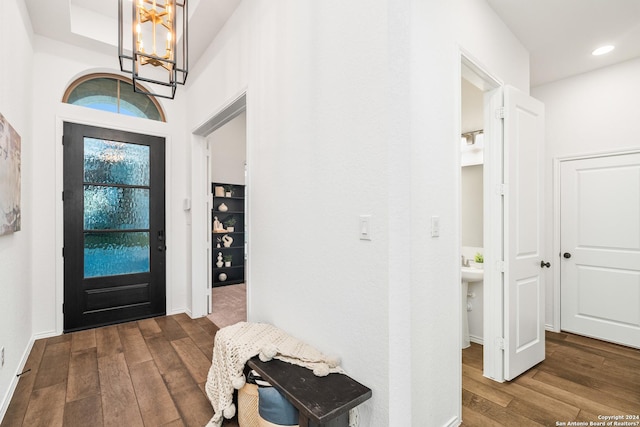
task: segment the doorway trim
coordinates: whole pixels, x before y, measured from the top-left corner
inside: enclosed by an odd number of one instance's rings
[[[459,47],[460,79],[465,78],[484,92],[483,110],[485,147],[483,169],[483,207],[484,211],[483,238],[484,257],[483,328],[483,357],[484,361],[483,376],[499,382],[504,382],[504,362],[503,353],[494,337],[503,337],[503,275],[497,265],[504,259],[503,248],[503,197],[495,192],[503,180],[502,158],[503,154],[503,132],[501,120],[489,113],[502,105],[495,105],[496,97],[491,95],[497,90],[502,90],[504,83],[490,72],[464,48]],[[461,89],[456,98],[458,115],[461,114],[462,106]],[[459,155],[457,162],[458,183],[461,181],[461,163]],[[461,225],[458,224],[459,232],[458,253],[461,253]],[[462,133],[461,116],[457,128],[457,136]],[[458,201],[458,217],[461,218],[461,203]],[[461,196],[458,185],[458,200]],[[462,289],[458,286],[460,294],[460,301]],[[458,281],[460,281],[460,272],[458,272]]]
[[[54,303],[55,319],[55,330],[42,332],[36,335],[35,339],[53,336],[62,334],[64,322],[63,308],[64,282],[64,259],[62,255],[64,244],[64,229],[63,225],[64,211],[62,198],[63,186],[63,149],[62,140],[64,133],[64,122],[72,122],[77,124],[108,128],[126,132],[140,133],[164,138],[166,154],[172,151],[172,137],[170,133],[157,130],[165,128],[166,123],[131,117],[122,117],[120,121],[114,121],[111,117],[113,113],[89,110],[80,114],[64,112],[55,114],[55,206],[55,299]],[[170,207],[172,199],[172,189],[169,181],[172,169],[172,162],[168,154],[165,159],[165,234],[168,242],[173,242],[172,213]],[[170,281],[173,274],[173,251],[169,243],[166,253],[166,306],[167,314],[173,306]],[[76,106],[68,104],[61,104],[63,110],[69,107],[75,111]],[[138,123],[139,120],[140,126],[127,125],[122,123]]]
[[[191,309],[188,313],[192,319],[208,315],[208,302],[210,298],[211,288],[208,269],[211,255],[210,223],[211,185],[206,183],[209,169],[208,159],[209,155],[206,137],[242,113],[247,110],[247,92],[246,87],[191,132],[191,163],[192,167],[191,182]],[[250,251],[250,234],[246,233],[247,248],[246,271],[245,279],[247,290],[247,307],[249,307],[250,293],[250,264],[251,260]],[[249,229],[251,217],[251,199],[247,196],[245,218],[245,227]],[[249,188],[250,178],[250,168],[246,166],[246,180],[245,185]],[[249,132],[247,132],[247,148],[250,142]],[[247,149],[247,165],[250,151]]]

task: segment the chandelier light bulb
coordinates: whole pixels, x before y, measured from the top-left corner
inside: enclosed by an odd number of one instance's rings
[[[188,72],[188,21],[187,0],[117,0],[119,25],[118,54],[121,71],[131,73],[134,84],[134,91],[167,98],[173,99],[177,84],[184,85]],[[132,22],[127,19],[126,3],[132,12]],[[133,42],[131,53],[127,52],[127,42]],[[162,41],[164,41],[166,48],[162,51]],[[145,41],[147,46],[147,51],[144,50]],[[162,73],[163,68],[169,73]],[[128,37],[125,30],[128,26]]]

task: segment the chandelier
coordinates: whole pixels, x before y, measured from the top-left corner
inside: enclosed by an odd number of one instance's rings
[[[119,35],[118,42],[120,69],[132,75],[134,91],[149,95],[172,99],[174,98],[177,84],[184,85],[188,72],[188,43],[187,0],[118,0]],[[124,2],[131,3],[131,17],[125,10]]]

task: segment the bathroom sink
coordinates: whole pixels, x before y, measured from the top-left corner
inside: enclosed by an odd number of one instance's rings
[[[462,281],[471,282],[483,280],[483,275],[484,271],[481,269],[471,267],[467,267],[463,266],[461,270]]]

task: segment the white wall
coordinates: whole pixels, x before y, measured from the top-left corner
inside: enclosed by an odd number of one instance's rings
[[[468,246],[483,247],[483,165],[474,165],[462,167],[461,178],[461,205],[462,246]],[[483,130],[484,122],[483,92],[465,79],[461,79],[461,97],[462,101],[461,116],[461,129],[463,133]]]
[[[499,78],[528,92],[528,54],[482,0],[461,0],[453,2],[391,1],[255,1],[244,1],[195,69],[189,87],[189,128],[194,129],[247,90],[247,153],[250,208],[250,320],[270,321],[327,352],[341,355],[347,372],[373,389],[373,399],[361,406],[362,425],[454,425],[460,410],[459,287],[459,210],[458,153],[459,125],[460,60],[458,44]],[[358,241],[358,215],[372,214],[373,241]],[[438,214],[442,220],[441,238],[430,238],[427,218]]]
[[[461,218],[462,236],[461,241],[463,246],[483,247],[483,193],[483,165],[475,165],[463,167],[461,173]]]
[[[637,137],[637,122],[640,115],[640,59],[636,59],[598,70],[533,88],[530,93],[545,104],[546,118],[546,171],[546,219],[548,226],[547,253],[553,253],[553,227],[557,225],[553,213],[554,204],[553,167],[553,159],[599,153],[640,149],[640,141]],[[553,280],[547,280],[546,324],[559,327],[559,320],[554,315],[555,304],[560,304],[554,298],[554,287],[558,285],[559,274],[554,269]],[[561,262],[559,258],[555,258],[556,266]],[[548,279],[552,279],[550,271]]]
[[[30,251],[36,213],[33,208],[33,197],[36,184],[28,178],[33,170],[33,159],[37,153],[33,150],[32,123],[30,107],[32,97],[31,82],[31,72],[33,61],[33,49],[31,39],[31,28],[28,20],[25,6],[23,0],[1,0],[0,5],[0,51],[2,51],[2,65],[0,69],[0,112],[8,121],[21,137],[21,231],[0,237],[0,346],[5,348],[5,365],[0,368],[0,419],[2,419],[17,381],[16,374],[20,372],[21,364],[29,348],[32,328],[31,313],[32,278],[31,271],[35,261]]]
[[[211,167],[211,181],[213,182],[245,185],[246,139],[246,111],[239,115],[215,131],[206,138],[209,144]]]
[[[462,133],[471,132],[479,130],[483,130],[484,124],[484,115],[483,100],[484,92],[464,78],[461,81],[462,103],[461,130]]]
[[[511,84],[528,93],[528,53],[484,1],[476,0],[429,2],[414,0],[412,4],[412,74],[411,202],[412,234],[411,254],[412,264],[411,296],[412,390],[412,425],[442,425],[456,422],[449,418],[460,411],[460,335],[452,326],[459,326],[459,287],[460,239],[458,145],[448,142],[454,139],[459,140],[460,57],[454,53],[457,45],[487,71],[506,84]],[[433,214],[440,217],[440,238],[431,238],[428,221]]]
[[[194,124],[202,121],[247,87],[247,154],[250,209],[250,319],[271,322],[327,352],[343,357],[343,366],[353,376],[374,389],[373,399],[362,407],[362,425],[388,425],[387,231],[387,186],[385,102],[386,80],[386,11],[384,2],[258,2],[244,2],[202,62],[206,61],[189,88],[191,116],[205,113]],[[359,241],[358,236],[358,217],[361,213],[372,215],[372,241]],[[230,77],[219,81],[218,74]]]

